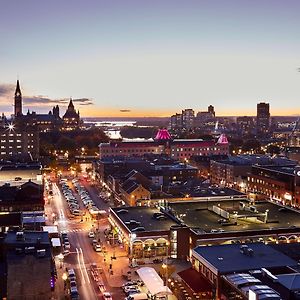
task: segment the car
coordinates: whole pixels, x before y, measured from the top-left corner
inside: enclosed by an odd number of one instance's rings
[[[141,226],[137,227],[131,230],[133,232],[141,231],[145,231],[145,228]]]
[[[71,210],[71,213],[76,216],[79,216],[80,215],[80,211],[78,209],[75,209]]]
[[[91,230],[88,234],[89,239],[90,238],[94,238],[95,237],[95,233],[92,231]]]
[[[128,291],[130,289],[138,289],[138,285],[136,283],[130,282],[131,283],[124,286],[123,284],[122,288],[124,292]]]
[[[70,278],[70,287],[76,287],[77,289],[77,283],[75,279],[73,277],[72,280]]]
[[[102,296],[104,300],[112,300],[112,296],[111,295],[109,292],[103,292]]]
[[[102,250],[101,245],[98,243],[93,245],[95,251],[97,252],[101,252]]]
[[[136,285],[135,282],[131,281],[129,281],[127,282],[122,285],[122,289],[125,289],[125,287]]]
[[[78,291],[77,286],[73,286],[73,288],[71,285],[70,290],[70,294],[73,295],[78,295]]]
[[[157,215],[156,220],[162,221],[163,220],[167,220],[167,216],[163,215],[159,216],[158,217]]]
[[[125,287],[124,290],[125,294],[128,295],[134,293],[140,293],[140,289],[136,286],[127,286],[129,287]]]
[[[72,280],[76,280],[76,274],[74,270],[75,269],[69,269],[68,271],[68,275],[70,282]]]
[[[70,245],[69,241],[64,241],[64,248],[66,249],[70,249]]]
[[[92,242],[93,248],[94,246],[94,245],[98,244],[98,241],[95,239],[93,239]]]
[[[228,220],[226,219],[219,219],[218,222],[219,224],[223,224],[228,223]]]
[[[129,220],[131,221],[126,221],[125,224],[128,225],[139,225],[142,223],[133,219]]]
[[[157,213],[153,213],[152,218],[155,219],[156,219],[161,216],[164,216],[164,213],[160,212],[155,212]]]
[[[17,181],[21,181],[23,179],[20,177],[15,177],[15,179],[13,180]]]

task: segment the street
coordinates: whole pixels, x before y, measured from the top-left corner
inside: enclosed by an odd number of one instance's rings
[[[124,298],[124,294],[120,288],[116,287],[122,285],[121,281],[113,286],[109,283],[115,283],[111,280],[113,276],[109,272],[110,257],[113,256],[112,250],[105,240],[104,234],[104,230],[109,227],[107,217],[96,220],[92,220],[87,211],[79,199],[80,210],[85,212],[85,216],[81,217],[71,215],[66,202],[57,183],[53,182],[52,188],[53,194],[53,198],[47,211],[52,211],[52,215],[56,214],[55,221],[60,232],[66,232],[70,243],[70,253],[64,256],[62,267],[63,271],[69,269],[74,269],[76,273],[78,291],[81,299],[101,299],[101,292],[91,273],[91,265],[95,263],[101,272],[100,277],[96,280],[102,282],[106,290],[112,294],[113,299],[120,299]],[[99,198],[96,190],[85,182],[84,186],[88,191],[92,199],[98,208],[107,211],[109,207],[103,200]],[[103,248],[108,253],[99,252],[95,252],[91,244],[91,240],[88,236],[88,232],[92,230],[95,232]],[[61,294],[59,299],[62,299]],[[67,296],[67,289],[65,293]]]

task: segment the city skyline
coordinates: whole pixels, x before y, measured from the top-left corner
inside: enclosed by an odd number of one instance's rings
[[[71,1],[44,3],[26,0],[26,3],[2,3],[3,16],[0,20],[2,46],[0,50],[0,112],[13,113],[13,97],[16,79],[20,79],[24,103],[24,114],[28,109],[46,113],[55,104],[66,107],[70,96],[83,117],[120,117],[169,116],[185,108],[193,108],[197,113],[212,103],[218,116],[256,115],[256,103],[269,102],[271,115],[299,115],[300,109],[299,68],[299,56],[300,44],[297,30],[300,24],[297,13],[300,7],[298,1],[250,1],[217,1],[213,3],[206,1],[155,1],[150,4],[145,1],[117,1],[113,3],[104,1]]]

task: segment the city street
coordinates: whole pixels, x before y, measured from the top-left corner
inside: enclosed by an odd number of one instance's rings
[[[109,264],[112,264],[111,269],[113,270],[115,262],[110,263],[110,257],[113,256],[113,252],[105,240],[104,234],[104,230],[109,227],[107,218],[103,218],[99,220],[92,220],[87,211],[80,202],[80,209],[87,214],[82,217],[75,217],[70,214],[67,204],[57,183],[53,183],[53,199],[51,202],[51,207],[48,207],[48,213],[52,210],[52,215],[57,217],[54,217],[60,232],[67,232],[70,244],[70,253],[64,257],[63,266],[64,270],[73,268],[76,273],[78,289],[80,295],[80,299],[101,299],[101,293],[91,273],[91,265],[96,263],[101,277],[97,278],[98,282],[102,282],[106,290],[112,293],[113,299],[123,299],[124,295],[121,289],[117,287],[123,283],[121,279],[113,280],[116,276],[109,274]],[[91,243],[92,239],[88,238],[88,232],[92,230],[94,231],[102,246],[107,251],[105,255],[103,252],[95,252]],[[108,205],[99,198],[95,189],[84,184],[98,208],[108,210]],[[125,256],[123,260],[125,259],[128,267],[128,260]],[[58,280],[62,280],[60,277]]]

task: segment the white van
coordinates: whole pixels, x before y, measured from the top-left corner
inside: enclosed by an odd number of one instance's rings
[[[145,293],[137,293],[139,294],[135,294],[129,295],[129,296],[124,299],[126,300],[146,300],[148,299],[148,295]]]

